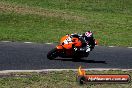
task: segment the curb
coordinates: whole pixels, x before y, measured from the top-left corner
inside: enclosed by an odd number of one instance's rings
[[[37,72],[37,73],[41,72],[45,72],[49,71],[47,72],[58,71],[78,71],[78,69],[43,69],[41,70],[6,70],[0,71],[0,73],[8,73],[21,72]],[[93,70],[100,71],[104,71],[115,70],[128,71],[132,71],[132,69],[126,69],[112,68],[88,68],[90,69],[85,69],[83,70],[90,71],[95,71]]]

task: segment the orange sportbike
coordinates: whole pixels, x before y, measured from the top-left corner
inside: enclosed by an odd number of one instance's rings
[[[73,35],[75,36],[71,35],[65,35],[67,36],[63,36],[60,41],[60,44],[56,46],[57,47],[48,52],[47,57],[47,58],[51,60],[57,58],[57,57],[68,58],[72,58],[76,59],[79,58],[77,59],[84,57],[88,57],[89,53],[90,52],[85,52],[77,51],[74,49],[81,48],[83,46],[83,42],[78,38],[80,37]]]

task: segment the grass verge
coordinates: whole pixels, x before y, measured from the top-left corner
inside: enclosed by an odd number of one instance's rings
[[[76,77],[77,73],[72,71],[63,71],[59,72],[49,72],[33,73],[15,73],[1,74],[0,83],[1,88],[59,88],[57,87],[62,88],[130,88],[132,87],[132,83],[126,84],[86,84],[82,85],[82,86],[77,83],[76,81]],[[112,70],[108,71],[88,71],[87,74],[130,74],[132,77],[132,72],[130,71],[123,71],[117,70],[113,71]]]
[[[61,37],[62,36],[69,33],[82,33],[89,30],[93,31],[95,33],[95,37],[99,42],[100,45],[105,45],[126,46],[132,46],[132,29],[131,31],[132,25],[132,8],[131,10],[132,4],[131,6],[132,1],[130,0],[117,0],[119,1],[111,0],[102,0],[98,1],[94,0],[77,0],[73,1],[57,0],[56,1],[52,0],[49,1],[45,0],[43,1],[39,0],[35,1],[31,0],[1,0],[0,3],[0,40],[21,41],[30,41],[43,43],[44,42],[58,42]]]

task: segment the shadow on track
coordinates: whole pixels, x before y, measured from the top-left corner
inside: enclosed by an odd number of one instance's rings
[[[99,61],[91,60],[79,59],[64,59],[58,58],[60,59],[54,59],[54,60],[67,61],[77,62],[90,63],[100,63],[107,64],[106,61]]]

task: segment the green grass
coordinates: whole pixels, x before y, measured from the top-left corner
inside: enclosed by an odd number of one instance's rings
[[[8,76],[4,76],[2,77],[1,75],[0,82],[0,87],[3,88],[59,88],[57,87],[62,88],[130,88],[132,87],[132,83],[124,84],[89,84],[79,85],[79,84],[76,80],[77,72],[69,71],[63,71],[59,72],[50,72],[34,73],[13,73],[3,74]],[[109,70],[111,71],[88,71],[87,74],[130,74],[132,77],[132,72],[130,71],[118,71],[120,70],[115,71]]]
[[[61,10],[76,11],[78,12],[82,11],[87,12],[87,11],[91,12],[95,12],[95,13],[99,12],[108,13],[123,13],[132,14],[131,12],[132,10],[132,5],[131,7],[132,1],[130,0],[49,0],[51,1],[47,0],[36,0],[38,1],[32,0],[2,0],[0,1],[5,1],[13,3],[31,6],[36,6],[44,8],[54,9]]]
[[[30,41],[42,43],[45,42],[58,42],[61,37],[62,36],[69,33],[82,33],[88,30],[92,30],[95,34],[95,38],[99,41],[99,45],[106,45],[127,46],[132,46],[132,1],[130,0],[77,0],[26,0],[1,0],[0,3],[4,3],[4,5],[3,6],[7,9],[0,9],[0,40],[22,41]],[[19,7],[23,8],[23,10],[20,10]],[[14,10],[12,6],[16,8]],[[42,10],[39,12],[37,11]],[[17,5],[16,7],[14,6]],[[10,8],[11,10],[8,9]]]

